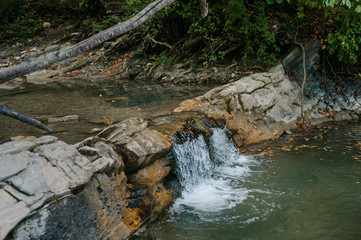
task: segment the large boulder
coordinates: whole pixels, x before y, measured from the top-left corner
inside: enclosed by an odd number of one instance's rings
[[[163,156],[169,152],[172,146],[171,138],[163,133],[159,132],[155,130],[146,129],[136,134],[125,146],[123,150],[126,157],[126,170],[130,172],[137,170],[147,166],[153,163],[157,159]]]
[[[233,138],[238,146],[277,138],[287,129],[293,126],[299,116],[299,106],[297,106],[299,93],[299,88],[295,83],[290,81],[281,65],[278,65],[266,73],[258,73],[242,78],[237,81],[213,89],[203,95],[181,103],[173,112],[196,111],[204,114],[208,117],[214,119],[225,119],[228,129],[234,133]]]
[[[11,230],[20,222],[29,215],[37,211],[47,203],[65,196],[71,195],[73,191],[78,189],[89,182],[94,173],[115,168],[118,170],[122,165],[124,167],[122,160],[109,145],[99,140],[90,146],[86,146],[82,143],[77,145],[69,145],[55,137],[49,136],[45,136],[37,139],[21,141],[11,141],[1,145],[0,146],[0,239],[4,239]],[[33,220],[40,221],[39,218],[45,221],[44,214]],[[36,226],[34,231],[41,231]],[[21,239],[27,239],[23,234]],[[79,152],[76,147],[80,148]],[[84,141],[88,143],[92,141]],[[80,152],[84,152],[83,156]]]

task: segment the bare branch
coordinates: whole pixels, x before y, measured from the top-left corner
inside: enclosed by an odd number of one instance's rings
[[[148,20],[155,14],[162,9],[176,1],[177,0],[156,0],[130,19],[120,23],[89,38],[81,42],[61,50],[45,54],[9,68],[0,71],[0,84],[17,77],[24,75],[31,72],[49,67],[52,63],[58,62],[77,55],[115,37],[119,36],[140,26]]]

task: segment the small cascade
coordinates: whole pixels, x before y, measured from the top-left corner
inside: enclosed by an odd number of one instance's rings
[[[224,128],[211,128],[212,135],[207,144],[202,134],[192,139],[188,138],[184,141],[180,142],[175,141],[173,148],[173,154],[177,162],[176,172],[182,188],[182,196],[176,200],[171,210],[179,213],[183,211],[214,212],[232,208],[243,201],[247,198],[248,190],[242,186],[242,180],[251,172],[250,165],[254,165],[257,163],[251,158],[240,155],[235,146],[232,140],[228,135],[228,130]]]

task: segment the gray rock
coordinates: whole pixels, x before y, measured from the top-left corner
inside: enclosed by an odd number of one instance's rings
[[[45,136],[43,136],[34,140],[34,143],[37,145],[52,143],[58,140],[59,139],[54,136],[48,135]]]
[[[72,181],[61,168],[59,168],[53,164],[37,154],[32,154],[31,158],[30,156],[30,161],[32,165],[38,169],[42,174],[48,187],[50,188],[50,190],[54,195],[61,196],[69,193],[71,189],[70,190],[71,186],[70,182]]]
[[[302,60],[303,62],[302,53],[300,47],[296,47],[294,50],[283,59],[283,65],[287,69],[295,74],[300,77],[303,78],[303,71]],[[320,58],[319,51],[321,50],[321,46],[323,46],[317,41],[313,41],[315,42],[310,43],[305,46],[306,58],[307,74],[309,75],[311,71],[312,71],[318,66],[314,66],[319,62]]]
[[[30,196],[34,196],[40,193],[40,194],[43,193],[50,192],[50,190],[45,180],[43,175],[37,168],[32,165],[29,165],[26,169],[26,170],[6,180],[19,190],[24,193]]]
[[[35,216],[34,217],[29,219],[29,218],[20,224],[19,225],[13,235],[14,240],[15,239],[19,239],[26,240],[38,239],[43,235],[46,233],[46,225],[48,218],[51,214],[49,210],[47,209],[42,209],[41,211],[37,212]],[[32,218],[36,218],[35,222]]]
[[[127,170],[133,171],[146,166],[150,164],[159,157],[163,156],[172,148],[172,143],[169,137],[164,134],[154,130],[145,129],[141,132],[137,134],[131,141],[124,146],[124,151],[127,158]]]
[[[244,108],[247,110],[251,110],[254,108],[260,108],[260,110],[264,111],[268,109],[275,104],[276,100],[276,92],[273,87],[271,88],[263,88],[255,91],[254,93],[250,94],[244,94],[241,96],[241,100]]]
[[[83,156],[78,152],[74,146],[68,145],[62,141],[58,141],[53,143],[42,145],[36,148],[36,152],[41,156],[47,159],[54,166],[60,170],[64,175],[67,180],[67,184],[69,189],[73,189],[78,187],[88,182],[91,177],[92,177],[94,170],[88,159]]]
[[[110,170],[112,169],[116,171],[120,166],[124,166],[124,164],[122,158],[113,150],[111,146],[102,141],[84,141],[80,146],[79,144],[78,150],[81,154],[85,156],[93,163],[90,163],[94,166],[95,172],[98,172],[106,170]]]
[[[29,163],[28,156],[29,155],[25,152],[21,152],[14,155],[6,154],[0,154],[0,182],[1,182],[25,170]]]
[[[12,229],[29,214],[31,210],[28,208],[24,202],[18,202],[6,208],[0,209],[0,239],[5,239],[5,238]]]
[[[78,149],[79,153],[80,153],[86,157],[91,161],[93,161],[101,157],[100,151],[98,149],[88,146],[83,146]]]
[[[17,200],[7,192],[4,189],[0,188],[0,200],[1,198],[0,205],[0,210],[4,209],[5,208],[9,207],[15,204],[16,204]]]
[[[110,164],[109,159],[106,159],[102,157],[97,159],[91,163],[93,165],[95,173],[96,172],[101,172],[105,170],[111,163]]]
[[[0,145],[0,154],[13,154],[32,149],[36,144],[32,141],[11,141]]]
[[[17,199],[25,203],[30,210],[35,210],[42,206],[43,204],[54,196],[52,193],[48,192],[45,193],[41,192],[36,192],[35,195],[31,196],[25,194],[17,190],[11,186],[10,185],[6,185],[2,188]]]
[[[147,121],[141,118],[129,118],[119,123],[113,125],[105,129],[97,135],[98,137],[103,138],[113,143],[120,145],[127,143],[130,140],[134,133],[136,133],[146,128],[147,126]]]

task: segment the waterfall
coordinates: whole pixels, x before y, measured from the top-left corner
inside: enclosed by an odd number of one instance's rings
[[[209,140],[208,146],[202,134],[193,139],[189,139],[181,143],[174,143],[173,150],[173,154],[177,162],[176,172],[182,188],[182,196],[176,200],[171,210],[174,212],[191,211],[208,212],[217,212],[223,210],[232,208],[246,199],[249,191],[243,187],[243,181],[252,171],[250,166],[257,164],[252,158],[241,155],[237,150],[232,140],[227,134],[228,129],[212,128],[213,133]]]

